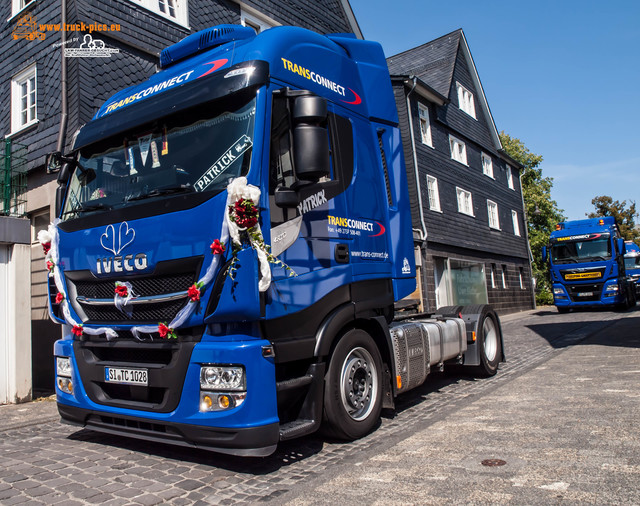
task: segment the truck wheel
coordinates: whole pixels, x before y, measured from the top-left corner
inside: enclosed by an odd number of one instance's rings
[[[339,341],[331,357],[325,380],[324,395],[324,408],[325,432],[334,437],[344,440],[352,440],[368,434],[379,420],[382,402],[382,363],[380,353],[373,339],[365,332],[359,329],[355,329],[346,333]]]
[[[490,310],[485,306],[481,314],[479,329],[479,335],[476,336],[480,359],[480,365],[474,368],[477,375],[485,377],[489,377],[495,375],[498,369],[498,366],[502,358],[502,343],[500,326],[494,312]]]

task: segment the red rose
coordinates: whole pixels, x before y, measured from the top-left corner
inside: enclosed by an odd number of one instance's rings
[[[194,302],[200,300],[201,292],[197,285],[195,284],[188,288],[187,294],[191,301]]]
[[[257,224],[258,221],[256,217],[252,217],[250,216],[240,219],[236,219],[237,224],[241,227],[244,228],[249,229],[253,227]]]
[[[46,266],[49,271],[49,272],[53,272],[55,265],[52,261],[47,261],[46,264]]]
[[[43,249],[45,256],[50,251],[51,247],[51,243],[49,242],[42,244]]]
[[[211,245],[210,247],[211,249],[212,254],[222,254],[224,253],[226,249],[224,245],[224,243],[220,242],[219,239],[215,239]]]
[[[177,338],[177,337],[174,330],[163,323],[159,323],[158,327],[158,331],[161,338]]]
[[[128,296],[128,289],[124,284],[120,284],[115,286],[115,294],[119,295],[119,296],[124,298]]]
[[[64,299],[64,295],[62,293],[58,292],[56,296],[55,301],[56,304],[60,304]]]
[[[232,208],[230,205],[230,212],[235,215],[233,219],[240,227],[249,229],[256,225],[258,221],[258,210],[251,200],[245,199],[236,201]]]
[[[72,329],[72,333],[77,336],[79,337],[82,336],[83,332],[83,326],[81,325],[74,325]]]

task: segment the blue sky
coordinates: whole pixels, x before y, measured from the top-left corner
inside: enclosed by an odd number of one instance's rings
[[[365,38],[381,42],[387,56],[415,47],[459,28],[464,29],[497,128],[521,139],[531,151],[544,157],[542,165],[544,175],[554,178],[552,196],[569,219],[580,219],[593,209],[591,201],[595,195],[611,195],[614,199],[640,202],[640,0],[581,1],[575,0],[540,0],[529,2],[514,0],[458,0],[454,2],[423,0],[349,0]]]

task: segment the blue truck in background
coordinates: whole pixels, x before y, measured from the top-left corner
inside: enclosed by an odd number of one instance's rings
[[[543,257],[549,261],[554,302],[559,312],[565,312],[583,307],[608,307],[627,308],[636,305],[635,291],[635,282],[627,276],[625,265],[625,246],[614,217],[607,217],[568,221],[558,224],[555,231],[551,232],[549,247],[543,249]]]
[[[636,293],[636,299],[640,292],[640,248],[634,241],[625,241],[625,253],[624,257],[625,269],[628,277],[635,283]]]
[[[71,154],[51,153],[47,163],[51,170],[58,170],[57,218],[42,239],[50,272],[49,291],[51,318],[63,325],[63,338],[55,343],[57,405],[63,421],[98,431],[240,455],[271,455],[279,442],[308,434],[323,426],[330,435],[347,441],[363,436],[377,425],[382,407],[393,408],[395,396],[423,384],[431,369],[461,364],[480,376],[494,375],[504,357],[501,327],[496,313],[487,305],[441,307],[436,314],[395,312],[395,304],[416,289],[416,272],[406,175],[395,101],[382,47],[344,34],[323,36],[297,27],[276,27],[258,34],[243,26],[221,25],[193,34],[162,51],[159,71],[143,83],[115,94],[77,134]]]

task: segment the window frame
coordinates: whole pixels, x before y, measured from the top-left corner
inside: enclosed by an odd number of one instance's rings
[[[11,135],[15,134],[31,127],[39,123],[38,114],[38,91],[37,64],[33,63],[16,74],[12,77],[11,82]],[[23,98],[21,94],[23,85],[27,83],[27,88],[33,79],[33,89],[27,91],[27,106],[26,115],[27,113],[26,123],[22,121],[23,112],[22,105]],[[33,104],[29,104],[29,97],[33,94]],[[29,119],[29,112],[33,107],[33,117]]]
[[[468,161],[466,147],[466,143],[460,139],[450,134],[449,135],[449,142],[451,159],[468,167]],[[454,155],[455,152],[456,156],[458,152],[455,148],[456,144],[461,145],[462,149],[461,159]]]
[[[475,217],[473,206],[472,193],[459,187],[456,187],[456,193],[458,209],[458,213],[464,214],[468,216]],[[466,198],[461,207],[461,196]],[[464,209],[468,204],[469,212]]]
[[[429,209],[433,211],[442,213],[440,201],[439,192],[438,180],[435,176],[427,175],[427,187],[428,195]],[[435,206],[432,206],[432,200],[434,200],[436,204]],[[433,183],[433,191],[430,183]]]
[[[429,112],[429,108],[425,105],[419,102],[418,103],[418,111],[419,127],[421,136],[421,140],[422,144],[426,145],[433,148],[433,144],[431,128]],[[423,129],[423,123],[426,124],[426,133]]]
[[[498,287],[497,283],[496,278],[497,271],[496,264],[492,263],[491,266],[490,272],[491,278],[491,285],[492,289],[497,289]]]
[[[507,164],[506,167],[506,175],[508,188],[515,191],[515,188],[513,174],[511,166]]]
[[[519,281],[520,289],[524,290],[525,288],[523,280],[523,268],[521,267],[519,267]]]
[[[248,26],[254,29],[257,35],[258,34],[265,30],[280,25],[276,21],[261,13],[249,11],[244,5],[241,5],[240,14],[240,24],[245,27]],[[259,28],[259,31],[255,28]]]
[[[9,21],[20,14],[23,11],[36,2],[38,0],[11,0],[11,17],[6,21]]]
[[[512,222],[515,237],[516,236],[521,237],[518,214],[516,210],[511,210]]]
[[[495,179],[494,176],[493,164],[491,156],[484,152],[481,152],[481,158],[482,168],[483,174],[491,178],[491,179]],[[484,163],[488,160],[488,164]]]
[[[458,99],[458,103],[459,109],[466,113],[468,115],[477,120],[475,108],[475,101],[473,93],[460,83],[461,82],[456,81],[456,87]]]
[[[166,19],[189,29],[188,0],[129,0],[129,2],[133,3]],[[176,16],[171,16],[169,10],[169,2],[173,2]],[[160,7],[160,3],[161,1],[165,3],[167,7],[167,12],[163,12]]]
[[[499,209],[497,203],[487,198],[487,205],[488,219],[489,227],[496,230],[500,230]],[[493,220],[496,223],[492,223]]]
[[[501,267],[501,277],[502,287],[503,289],[507,289],[506,272],[506,265],[503,264]]]

